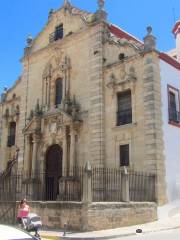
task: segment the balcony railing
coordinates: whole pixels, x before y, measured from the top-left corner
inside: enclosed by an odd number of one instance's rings
[[[15,135],[10,135],[12,136],[8,136],[7,145],[9,147],[16,145],[15,144]]]
[[[170,108],[169,111],[169,121],[175,122],[176,123],[180,123],[180,112],[179,112],[175,110]]]
[[[49,35],[49,43],[51,43],[63,38],[63,32],[59,31],[56,31],[52,33]]]
[[[132,123],[132,109],[125,109],[127,110],[122,110],[117,112],[117,126],[123,125],[127,124]]]

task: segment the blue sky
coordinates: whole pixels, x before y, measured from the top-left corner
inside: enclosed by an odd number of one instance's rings
[[[42,29],[47,20],[49,9],[57,9],[63,4],[63,0],[9,0],[5,1],[1,0],[0,5],[0,29],[1,33],[0,42],[0,91],[1,93],[4,86],[11,87],[21,73],[22,69],[19,60],[22,56],[25,45],[27,35],[31,33],[34,38],[41,29]],[[158,45],[158,49],[162,51],[166,51],[175,47],[175,40],[171,32],[174,22],[174,14],[176,20],[180,20],[180,0],[153,0],[149,1],[145,0],[129,0],[125,1],[121,0],[106,0],[106,10],[108,13],[108,20],[113,23],[119,26],[128,32],[142,40],[146,33],[146,26],[151,25],[153,28],[153,34],[157,37]],[[71,3],[77,7],[90,11],[95,12],[97,8],[97,0],[71,0]]]

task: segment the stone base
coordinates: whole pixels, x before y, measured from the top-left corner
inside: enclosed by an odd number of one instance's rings
[[[87,213],[87,217],[86,226],[84,223],[84,230],[90,231],[116,228],[133,225],[141,224],[157,220],[157,211],[156,204],[154,203],[92,203],[88,208]]]
[[[127,226],[140,224],[149,222],[157,220],[157,207],[155,203],[99,203],[85,204],[78,202],[29,202],[31,212],[37,213],[42,219],[43,226],[50,228],[63,228],[66,222],[69,230],[90,231],[116,228]],[[3,202],[0,202],[0,211],[1,213],[4,207]]]

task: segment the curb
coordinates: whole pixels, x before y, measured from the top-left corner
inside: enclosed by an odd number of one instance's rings
[[[60,236],[51,236],[45,235],[41,235],[41,238],[44,239],[58,240],[60,240]]]
[[[98,240],[105,239],[103,240],[112,239],[118,238],[131,236],[138,235],[153,233],[157,232],[161,232],[175,229],[179,229],[180,228],[180,224],[179,226],[166,228],[163,229],[149,230],[143,232],[138,234],[139,233],[134,232],[122,234],[119,234],[106,236],[88,237],[82,237],[84,236],[80,237],[66,236],[56,236],[58,237],[62,240]],[[43,237],[47,237],[49,236],[45,236]],[[51,238],[50,235],[49,238]]]
[[[136,235],[136,233],[126,233],[128,234],[114,235],[99,237],[60,237],[61,240],[94,240],[109,239],[115,238],[126,237]]]

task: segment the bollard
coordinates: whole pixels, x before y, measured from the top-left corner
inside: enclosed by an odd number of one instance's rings
[[[66,236],[67,225],[68,224],[64,223],[64,231],[63,236]]]

